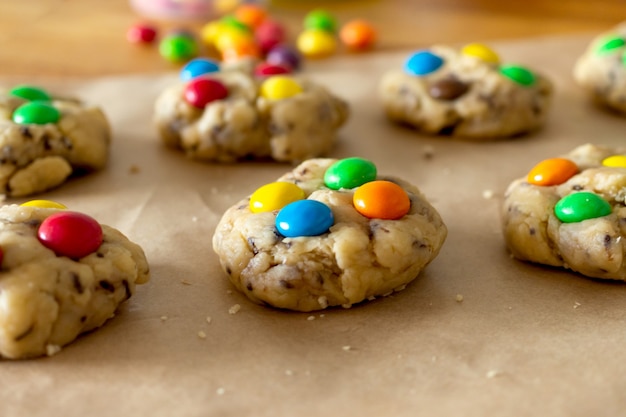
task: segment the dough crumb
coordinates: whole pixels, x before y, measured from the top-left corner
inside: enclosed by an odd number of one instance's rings
[[[575,301],[573,307],[575,309],[577,309],[580,305],[581,307],[581,303],[577,302],[578,301]]]
[[[292,370],[288,369],[286,370],[285,371],[285,375],[290,376],[292,376],[294,374]]]
[[[61,351],[61,346],[54,344],[48,344],[46,347],[46,352],[47,356],[53,356]]]
[[[181,284],[189,286],[192,285],[191,282],[188,281],[184,279],[182,279],[180,280]]]
[[[205,332],[203,331],[199,331],[198,333],[198,337],[201,339],[206,339],[207,336]]]
[[[463,295],[461,294],[457,294],[455,298],[457,302],[461,303],[464,299]]]
[[[319,304],[321,308],[327,308],[328,306],[328,302],[327,297],[323,296],[320,296],[318,299],[318,304]]]
[[[311,315],[312,316],[308,316],[307,319],[308,321],[312,321],[315,320],[315,316]]]
[[[206,322],[210,324],[212,321],[212,320],[211,316],[207,316],[206,318]]]
[[[494,197],[494,193],[492,190],[488,189],[487,189],[482,192],[482,197],[485,199],[491,199]]]
[[[353,348],[349,345],[346,345],[342,347],[342,350],[345,351],[351,351],[352,349]]]
[[[230,289],[225,292],[229,295],[233,294],[232,293],[232,289],[231,291]]]
[[[368,301],[372,301],[376,299],[376,297],[372,295],[367,298]]]
[[[134,164],[129,167],[129,173],[132,174],[136,174],[140,172],[140,167]]]
[[[221,396],[222,395],[225,393],[225,389],[223,387],[219,387],[218,389],[217,387],[216,394]]]
[[[191,221],[195,223],[196,222],[198,221],[198,217],[196,216],[192,216]]]
[[[164,315],[160,317],[160,320],[164,322],[165,321],[167,321],[169,317],[165,315]]]
[[[343,307],[341,308],[348,309],[352,307],[352,304],[342,304],[341,306]]]
[[[323,314],[319,314],[320,319],[321,318],[324,318],[325,316],[325,314],[321,313]]]
[[[423,155],[424,159],[429,160],[433,158],[434,156],[435,150],[433,146],[428,145],[423,147]]]
[[[228,312],[232,315],[236,314],[240,311],[241,307],[239,304],[235,304],[229,308]]]
[[[486,377],[490,379],[493,378],[494,378],[502,374],[502,372],[497,370],[490,370],[486,372]]]

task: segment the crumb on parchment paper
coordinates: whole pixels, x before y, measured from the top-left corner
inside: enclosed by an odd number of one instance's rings
[[[464,298],[462,294],[457,294],[455,298],[456,301],[460,303],[461,302],[463,302]]]
[[[241,309],[241,305],[239,304],[235,304],[229,308],[228,313],[232,315],[237,314]]]

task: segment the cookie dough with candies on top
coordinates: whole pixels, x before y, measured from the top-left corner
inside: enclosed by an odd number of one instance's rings
[[[243,160],[266,159],[287,162],[298,162],[328,153],[334,145],[337,131],[348,118],[349,108],[347,103],[334,95],[327,89],[305,78],[286,74],[271,75],[255,74],[239,69],[222,69],[218,67],[208,72],[198,72],[164,91],[158,98],[155,105],[154,121],[162,139],[168,146],[182,150],[189,158],[210,162],[234,162]]]
[[[622,113],[626,113],[626,22],[623,22],[610,30],[597,36],[590,44],[584,53],[577,61],[574,68],[574,77],[577,83],[596,101]]]
[[[524,177],[516,180],[508,187],[502,210],[503,229],[506,243],[513,256],[521,260],[572,270],[588,277],[615,280],[626,280],[626,148],[615,148],[588,144],[576,148],[566,155],[541,161]]]
[[[406,59],[403,69],[393,70],[384,75],[379,86],[383,107],[389,119],[430,134],[460,137],[477,141],[513,137],[537,130],[545,123],[551,102],[553,88],[551,83],[545,76],[524,66],[502,62],[496,52],[483,44],[468,44],[460,50],[444,46],[436,46],[415,52]]]
[[[149,278],[149,268],[143,250],[116,229],[99,223],[89,215],[69,210],[59,203],[43,200],[35,200],[19,205],[8,205],[0,208],[0,358],[20,359],[54,354],[81,334],[98,328],[114,315],[117,308],[134,294],[136,285],[146,283]]]
[[[436,257],[447,236],[447,229],[439,214],[416,187],[401,179],[378,175],[376,166],[370,161],[360,158],[316,159],[307,160],[275,182],[264,185],[226,211],[219,223],[213,237],[213,247],[232,283],[251,300],[279,308],[300,311],[312,311],[340,305],[347,306],[403,289]]]
[[[86,105],[76,99],[55,96],[38,87],[27,85],[18,85],[6,91],[0,91],[0,195],[7,197],[20,197],[32,195],[57,187],[74,174],[82,174],[104,168],[107,162],[111,135],[108,120],[100,108]]]

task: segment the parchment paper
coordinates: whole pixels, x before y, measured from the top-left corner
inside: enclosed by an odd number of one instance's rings
[[[499,224],[499,208],[504,188],[541,159],[556,156],[584,143],[623,144],[626,119],[594,107],[573,83],[570,70],[592,36],[579,36],[492,43],[506,62],[517,62],[545,72],[557,85],[550,121],[541,133],[520,139],[480,144],[425,136],[387,123],[376,96],[378,77],[389,68],[401,65],[408,52],[343,56],[308,64],[307,73],[350,101],[353,112],[332,157],[363,156],[376,162],[381,173],[397,175],[418,185],[444,217],[450,234],[438,258],[403,292],[348,309],[335,309],[313,314],[280,311],[253,304],[231,287],[211,247],[211,235],[222,212],[236,201],[291,169],[290,165],[258,163],[215,165],[191,162],[181,154],[162,147],[150,122],[154,98],[178,75],[138,76],[77,81],[47,80],[45,87],[75,94],[104,108],[115,130],[110,163],[106,171],[75,180],[39,197],[58,201],[118,228],[143,247],[151,263],[152,277],[104,328],[84,336],[53,357],[26,361],[0,361],[0,416],[273,416],[596,416],[625,415],[626,403],[626,285],[590,280],[569,272],[527,264],[511,259],[505,250]],[[237,303],[241,308],[235,315],[228,312]]]

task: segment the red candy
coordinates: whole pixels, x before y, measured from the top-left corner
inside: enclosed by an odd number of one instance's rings
[[[216,100],[225,99],[228,95],[228,90],[221,82],[215,79],[207,77],[198,77],[188,83],[184,91],[184,97],[187,102],[193,106],[201,109],[211,102]]]
[[[282,25],[270,20],[266,20],[256,27],[254,34],[257,43],[264,54],[268,53],[272,48],[284,42],[286,38],[286,34]]]
[[[157,30],[153,27],[148,25],[142,24],[136,24],[128,29],[126,36],[128,41],[132,43],[146,43],[144,44],[152,43],[156,38],[157,34]]]
[[[74,259],[78,259],[88,255],[96,251],[102,243],[103,237],[102,229],[99,223],[94,219],[82,213],[67,211],[62,211],[51,215],[42,222],[38,230],[38,240],[46,247],[52,250],[59,256],[66,256]]]
[[[261,77],[265,77],[273,75],[286,74],[291,73],[291,68],[284,65],[274,64],[264,62],[258,64],[255,68],[254,72],[256,76]]]

